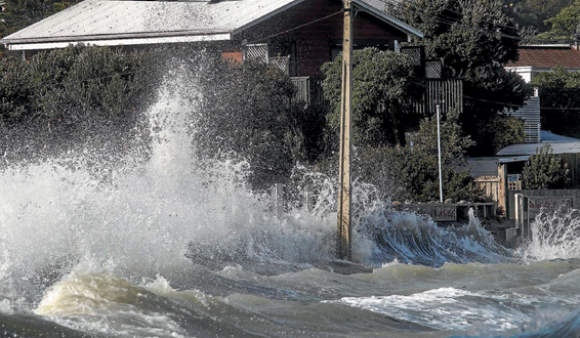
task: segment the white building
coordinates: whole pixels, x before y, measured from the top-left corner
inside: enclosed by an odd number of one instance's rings
[[[569,45],[530,45],[530,46],[519,46],[519,60],[505,65],[506,70],[513,72],[519,75],[528,83],[532,82],[537,75],[544,72],[551,72],[555,67],[560,66],[564,67],[571,71],[580,71],[580,51]],[[536,91],[534,97],[527,101],[524,107],[515,111],[509,111],[514,116],[524,120],[525,142],[534,144],[542,142],[541,119],[540,109],[541,105],[541,96]]]
[[[545,72],[551,72],[555,67],[560,66],[564,67],[572,71],[580,71],[580,51],[567,44],[565,45],[536,45],[522,46],[518,47],[520,56],[518,61],[508,63],[505,67],[505,69],[516,73],[522,77],[528,84],[539,74]]]

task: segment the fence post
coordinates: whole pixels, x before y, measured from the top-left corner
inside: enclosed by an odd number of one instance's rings
[[[520,236],[522,235],[523,223],[523,195],[521,194],[515,194],[514,197],[515,204],[514,209],[515,219],[515,223],[517,231]]]
[[[523,213],[524,217],[523,238],[527,240],[531,239],[531,230],[529,204],[529,197],[525,196],[523,198]]]
[[[276,217],[280,218],[284,210],[284,185],[281,183],[277,183],[272,186],[272,187],[270,191],[272,200],[272,210],[276,216]]]
[[[311,210],[311,202],[313,194],[312,193],[312,184],[308,183],[304,188],[303,193],[303,205],[304,209],[306,212],[310,212]]]

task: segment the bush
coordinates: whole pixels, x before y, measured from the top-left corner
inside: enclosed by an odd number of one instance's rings
[[[24,117],[37,109],[33,99],[35,92],[30,79],[30,67],[25,63],[20,60],[11,58],[0,59],[0,124],[5,126],[17,122],[21,121]]]
[[[499,114],[493,117],[492,117],[488,124],[484,126],[480,134],[482,137],[478,142],[487,147],[491,144],[493,154],[496,154],[507,146],[514,144],[519,144],[524,143],[525,139],[524,128],[524,124],[523,120],[514,117],[506,114]]]
[[[435,119],[425,119],[421,124],[419,131],[410,137],[408,145],[404,147],[397,147],[390,150],[395,179],[404,189],[404,194],[396,197],[399,199],[406,199],[418,202],[427,202],[439,200],[439,177],[437,139],[437,125]],[[473,179],[468,170],[463,170],[466,166],[465,152],[473,143],[469,137],[463,137],[460,126],[457,122],[457,117],[452,114],[447,120],[441,123],[442,169],[443,187],[445,199],[477,201],[484,199],[482,192],[474,186]]]
[[[21,60],[6,58],[0,60],[0,93],[2,98],[0,102],[0,120],[5,133],[10,135],[0,146],[0,151],[10,149],[10,155],[20,152],[31,153],[36,157],[40,154],[61,153],[90,144],[102,149],[114,150],[113,155],[122,152],[132,144],[140,147],[146,144],[141,138],[146,137],[138,127],[149,122],[142,113],[155,99],[159,80],[147,54],[140,52],[126,53],[106,48],[100,48],[79,45],[63,49],[40,53],[32,57],[29,64]]]
[[[409,114],[414,112],[411,103],[410,98],[419,93],[419,85],[411,81],[414,69],[408,57],[404,55],[389,51],[383,52],[373,47],[353,52],[353,108],[352,117],[354,142],[358,146],[367,146],[378,147],[405,143],[404,135],[409,126],[416,126],[418,122],[416,114]],[[324,96],[329,101],[331,110],[328,119],[330,131],[335,135],[339,134],[340,126],[341,92],[342,84],[342,58],[338,57],[332,62],[326,63],[322,69],[325,74],[323,85]]]
[[[316,159],[321,145],[325,120],[320,107],[315,106],[305,109],[291,103],[296,89],[288,77],[277,69],[264,64],[249,62],[237,64],[222,60],[219,56],[212,60],[206,61],[210,64],[200,77],[201,98],[200,113],[195,122],[198,127],[194,137],[201,158],[212,159],[224,156],[229,157],[233,154],[249,162],[252,173],[248,179],[255,188],[267,188],[274,183],[285,182],[289,177],[296,162]]]
[[[561,159],[554,155],[550,145],[543,145],[542,147],[538,148],[535,155],[531,157],[529,162],[526,165],[523,172],[523,188],[530,190],[556,189],[564,187],[568,179],[569,170],[567,169],[567,165],[563,165]]]

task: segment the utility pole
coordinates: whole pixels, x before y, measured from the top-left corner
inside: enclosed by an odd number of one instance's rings
[[[351,122],[352,100],[352,39],[353,35],[352,26],[353,21],[352,0],[344,0],[344,6],[343,60],[342,73],[341,115],[340,146],[339,181],[338,212],[337,254],[339,259],[351,260],[351,183],[350,169],[351,147]]]
[[[444,203],[443,194],[443,187],[442,174],[441,141],[440,120],[440,106],[438,103],[436,106],[437,123],[437,127],[438,149],[438,157],[439,173],[439,177],[440,199],[440,203]]]

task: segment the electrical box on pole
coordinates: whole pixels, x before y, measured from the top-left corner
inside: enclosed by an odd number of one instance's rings
[[[352,40],[353,36],[352,25],[353,21],[352,0],[344,0],[344,21],[343,52],[341,108],[340,152],[339,177],[338,213],[337,254],[339,259],[344,259],[351,260],[351,236],[352,232],[351,225],[351,186],[350,163],[352,146],[351,141],[352,84]]]

